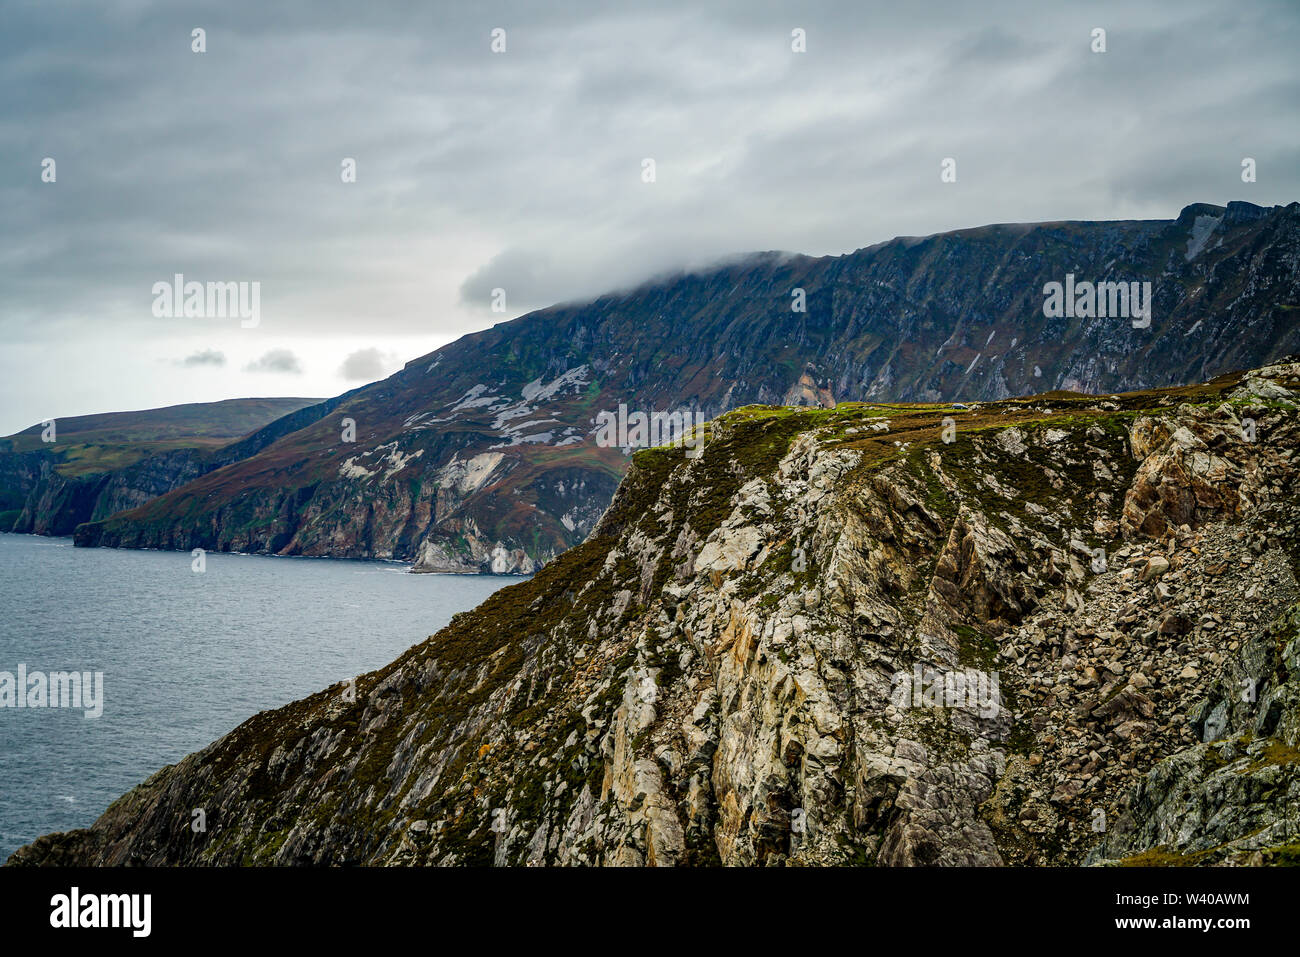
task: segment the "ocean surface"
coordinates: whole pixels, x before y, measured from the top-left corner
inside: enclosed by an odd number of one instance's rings
[[[514,576],[409,575],[405,564],[207,553],[205,571],[194,572],[190,553],[73,548],[71,540],[0,534],[0,683],[24,664],[28,672],[103,672],[102,716],[87,719],[84,708],[0,708],[0,863],[17,848],[46,832],[89,826],[113,800],[161,768],[210,743],[258,711],[279,706],[385,664],[503,586],[520,581]]]

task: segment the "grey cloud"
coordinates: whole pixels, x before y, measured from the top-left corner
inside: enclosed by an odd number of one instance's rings
[[[226,366],[226,355],[220,351],[211,349],[204,349],[192,354],[181,360],[180,364],[187,367],[206,366]]]
[[[184,7],[138,0],[117,5],[10,4],[0,38],[0,336],[53,353],[109,327],[125,352],[186,326],[151,316],[152,284],[178,272],[198,281],[260,281],[261,333],[278,337],[385,339],[432,333],[446,340],[538,306],[586,298],[676,268],[754,249],[836,254],[892,238],[992,222],[1175,216],[1187,202],[1244,199],[1265,205],[1300,200],[1296,50],[1300,45],[1300,8],[1292,2],[1100,0],[1085,7],[1026,0],[892,4],[839,0],[797,6],[775,0],[668,1],[636,6],[575,2],[468,4],[295,0],[273,5],[241,0]],[[0,406],[43,405],[36,373],[0,388]],[[788,35],[794,26],[808,30],[808,53],[791,54]],[[488,52],[488,30],[507,28],[508,53]],[[1259,183],[1240,183],[1240,157],[1258,160]],[[1107,28],[1109,53],[1090,53],[1090,29]],[[957,158],[958,183],[940,184],[938,162]],[[190,29],[206,28],[208,53],[190,53]],[[495,286],[507,289],[506,317],[487,308]],[[640,160],[655,157],[659,182],[640,183]],[[58,182],[40,183],[42,157],[57,159]],[[342,158],[357,158],[358,182],[340,182]],[[115,407],[118,382],[105,376],[103,407]]]
[[[494,303],[501,301],[506,313],[513,315],[563,300],[576,294],[600,292],[599,288],[583,288],[581,284],[591,276],[591,262],[583,266],[558,260],[549,249],[512,247],[498,254],[467,279],[460,287],[461,302],[470,308],[485,312],[494,311]],[[604,276],[596,285],[607,289],[616,285],[609,276]],[[498,300],[496,290],[501,290],[502,300]]]
[[[269,351],[243,368],[245,372],[260,372],[286,374],[301,374],[303,370],[298,358],[292,351],[285,349],[274,349]]]
[[[374,381],[386,375],[392,362],[391,356],[376,348],[366,348],[354,352],[347,356],[339,370],[339,375],[349,381]]]

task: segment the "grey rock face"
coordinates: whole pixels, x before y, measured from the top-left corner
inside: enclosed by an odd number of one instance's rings
[[[14,854],[10,864],[348,864],[743,865],[872,863],[886,865],[1280,862],[1294,852],[1300,740],[1297,454],[1300,363],[1284,363],[1204,385],[1113,397],[1043,396],[964,409],[855,405],[825,411],[745,407],[718,420],[699,459],[669,448],[641,452],[590,538],[382,669],[250,721],[121,798],[89,830],[46,836]],[[193,808],[205,808],[208,831],[189,829]]]

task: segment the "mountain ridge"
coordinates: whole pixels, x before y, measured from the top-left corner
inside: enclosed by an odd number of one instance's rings
[[[338,401],[334,411],[252,456],[149,503],[77,530],[78,545],[208,549],[407,560],[428,571],[528,572],[589,534],[628,463],[622,451],[594,445],[595,415],[625,405],[646,412],[684,410],[710,416],[753,402],[829,405],[841,401],[987,400],[1056,389],[1091,392],[1147,388],[1203,379],[1228,369],[1257,366],[1300,348],[1300,203],[1267,208],[1234,201],[1222,206],[1191,204],[1176,219],[995,225],[880,243],[836,258],[762,254],[580,303],[549,307],[462,337]],[[1121,319],[1054,319],[1043,316],[1042,285],[1067,277],[1151,281],[1155,316],[1150,329],[1135,329]],[[344,442],[342,418],[356,421],[356,443]],[[793,291],[803,290],[806,312],[794,312]]]

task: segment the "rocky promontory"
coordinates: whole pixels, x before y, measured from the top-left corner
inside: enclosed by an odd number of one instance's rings
[[[1300,421],[1300,362],[1290,360],[1192,386],[1099,396],[1060,392],[967,405],[847,403],[830,410],[748,405],[713,422],[700,458],[669,447],[641,451],[589,538],[377,671],[257,717],[125,794],[89,829],[45,836],[12,855],[9,864],[985,865],[1294,863],[1300,855]]]

